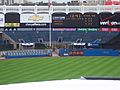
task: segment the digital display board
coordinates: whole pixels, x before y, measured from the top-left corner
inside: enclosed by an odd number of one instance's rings
[[[113,13],[115,14],[109,13],[101,13],[99,14],[100,22],[100,27],[103,28],[119,28],[120,26],[120,13]]]
[[[6,13],[5,16],[5,27],[20,27],[20,14],[18,13]]]
[[[73,28],[74,26],[77,27],[85,28],[88,27],[99,27],[99,18],[97,14],[95,13],[87,13],[83,14],[79,13],[69,13],[66,18],[66,23],[67,21],[66,26],[68,23],[71,27],[73,24]]]
[[[53,13],[52,16],[52,27],[55,28],[65,28],[66,25],[65,24],[66,14],[64,13]]]
[[[99,27],[99,15],[95,13],[87,13],[83,14],[79,13],[71,13],[67,14],[61,13],[54,13],[52,16],[52,27],[57,28],[57,27],[60,28],[60,27],[67,28],[88,28],[86,27],[93,28],[94,27],[95,28]]]

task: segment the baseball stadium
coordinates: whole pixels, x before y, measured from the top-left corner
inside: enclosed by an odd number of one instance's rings
[[[120,80],[120,1],[118,0],[72,0],[68,2],[62,2],[52,1],[48,0],[47,2],[42,1],[40,2],[34,2],[27,0],[0,0],[0,85],[13,84],[17,83],[40,82],[61,80],[65,80],[78,79],[82,78],[90,80]]]

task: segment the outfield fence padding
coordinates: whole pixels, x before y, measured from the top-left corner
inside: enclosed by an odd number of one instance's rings
[[[107,49],[86,49],[76,50],[72,50],[61,48],[63,49],[59,49],[59,55],[62,56],[67,56],[65,55],[70,56],[119,56],[119,50]]]

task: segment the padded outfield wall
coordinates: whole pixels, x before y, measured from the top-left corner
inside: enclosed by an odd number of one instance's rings
[[[119,56],[119,51],[118,50],[108,49],[87,49],[75,50],[71,50],[62,48],[60,49],[59,50],[59,55],[62,56]]]

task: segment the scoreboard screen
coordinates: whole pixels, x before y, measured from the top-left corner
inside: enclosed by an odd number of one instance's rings
[[[69,28],[87,28],[87,27],[92,28],[95,27],[93,28],[98,28],[99,26],[99,18],[98,14],[94,13],[84,13],[86,14],[76,13],[63,14],[61,13],[62,14],[55,13],[54,15],[53,13],[52,20],[52,27],[56,27],[54,28],[58,27]]]
[[[65,23],[66,15],[65,13],[55,13],[53,14],[52,15],[52,27],[54,28],[58,28],[56,27],[61,28],[59,27],[64,28],[65,27]]]

